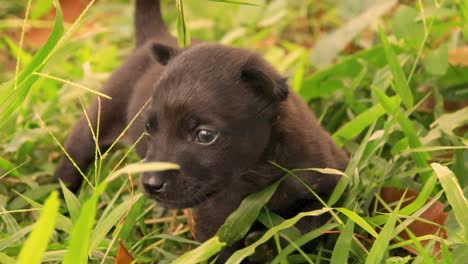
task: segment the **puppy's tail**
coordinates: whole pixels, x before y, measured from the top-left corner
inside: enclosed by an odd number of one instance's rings
[[[134,23],[135,31],[136,46],[138,47],[145,43],[148,40],[154,37],[164,36],[168,36],[168,31],[166,26],[162,18],[160,4],[160,0],[136,0],[135,5],[135,13],[134,15],[135,19]]]

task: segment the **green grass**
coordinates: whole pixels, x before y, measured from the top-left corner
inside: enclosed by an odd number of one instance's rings
[[[351,154],[350,162],[333,196],[323,202],[324,209],[300,214],[290,219],[283,219],[262,208],[277,186],[272,186],[247,198],[214,238],[202,244],[192,240],[185,215],[166,210],[142,195],[137,186],[138,175],[141,171],[170,169],[177,165],[164,163],[141,164],[131,147],[114,146],[108,153],[97,153],[94,167],[85,173],[89,181],[77,197],[62,185],[53,182],[52,175],[68,132],[110,74],[132,50],[132,7],[129,0],[101,0],[91,5],[73,25],[64,23],[58,1],[16,1],[0,0],[0,31],[8,32],[0,37],[0,263],[37,263],[41,261],[55,263],[114,263],[120,241],[140,263],[180,263],[204,262],[243,234],[255,217],[269,229],[249,245],[232,256],[228,263],[240,263],[270,238],[279,252],[271,263],[465,263],[468,256],[468,154],[467,145],[468,103],[468,55],[459,50],[468,43],[468,6],[466,1],[350,1],[276,0],[209,1],[195,0],[163,1],[164,15],[173,33],[178,35],[180,46],[189,45],[191,37],[256,50],[286,76],[290,77],[290,84],[307,102],[336,142]],[[435,202],[441,202],[449,218],[440,226],[448,236],[442,238],[434,234],[416,235],[409,225],[416,220],[432,223],[421,215]],[[293,226],[301,217],[329,212],[334,216],[326,225],[302,235]],[[23,30],[32,25],[52,27],[52,34],[41,47],[32,46]],[[407,202],[403,196],[396,203],[382,199],[381,190],[388,187],[415,190],[420,194],[414,201]],[[312,253],[299,250],[300,246],[321,237]],[[55,21],[39,21],[42,15],[56,9]],[[348,194],[339,205],[334,204],[346,188]],[[439,242],[441,258],[431,255]],[[63,198],[59,200],[55,191],[62,188]],[[407,230],[408,238],[401,238],[401,230]],[[24,21],[21,17],[27,9],[29,16]],[[463,66],[455,62],[454,58],[465,62]],[[413,254],[402,247],[411,247]],[[288,243],[278,243],[281,238]]]

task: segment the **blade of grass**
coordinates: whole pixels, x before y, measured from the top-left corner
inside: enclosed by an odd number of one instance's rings
[[[72,223],[70,219],[61,214],[58,214],[57,218],[56,229],[63,231],[67,233],[72,229]],[[37,202],[24,194],[22,194],[13,190],[18,196],[29,204],[35,209],[42,209],[43,205]],[[54,191],[56,189],[55,185],[54,187]]]
[[[126,241],[132,231],[135,229],[136,223],[138,223],[138,219],[143,211],[144,209],[145,204],[146,200],[144,199],[137,199],[139,200],[135,202],[130,210],[127,215],[125,220],[122,224],[122,226],[118,234],[118,238],[121,240]]]
[[[334,209],[344,214],[345,215],[355,223],[357,224],[367,232],[376,238],[379,236],[378,234],[367,221],[358,215],[357,213],[346,208],[338,208]]]
[[[424,223],[428,222],[431,223],[430,221],[426,221],[425,219],[420,219],[419,217],[425,212],[436,202],[437,202],[442,194],[441,190],[438,194],[431,198],[431,200],[429,201],[423,206],[402,222],[394,228],[394,232],[393,237],[395,237],[399,234],[405,229],[412,223],[417,220]],[[402,215],[401,210],[400,211],[400,215]],[[380,201],[380,197],[378,197],[379,199]]]
[[[32,55],[28,53],[28,52],[22,49],[12,40],[9,37],[5,36],[3,38],[9,49],[11,54],[19,59],[17,63],[17,66],[19,63],[19,65],[23,64],[24,65],[29,64],[32,58]]]
[[[80,213],[81,204],[80,203],[76,196],[65,186],[61,180],[60,183],[62,191],[67,207],[69,213],[73,223],[76,223]]]
[[[104,210],[102,212],[101,210],[101,215],[98,221],[97,220],[98,223],[102,221],[102,219],[106,218],[108,214],[115,210],[113,210],[114,203],[115,205],[118,199],[119,199],[121,194],[124,189],[126,189],[128,181],[126,179],[121,185],[119,189],[114,193],[113,194],[112,199],[106,203],[106,206]]]
[[[220,251],[222,247],[218,247],[221,240],[224,247],[225,244],[231,244],[243,238],[253,224],[260,212],[262,208],[269,200],[279,185],[282,179],[280,179],[260,192],[250,195],[243,200],[240,205],[239,208],[229,215],[225,222],[219,229],[216,234],[216,241],[209,241],[214,244],[209,247],[205,246],[209,248],[212,255],[208,256],[208,253],[203,253],[203,256],[210,257],[218,252],[212,249],[218,248]],[[182,262],[181,259],[186,260],[184,256],[190,253],[190,256],[197,256],[202,253],[200,247],[204,247],[205,242],[203,245],[183,255],[182,257],[176,259],[177,263],[196,263],[194,262]],[[190,252],[198,252],[192,254]]]
[[[316,197],[318,201],[322,202],[323,206],[326,207],[330,207],[334,205],[338,201],[345,191],[350,179],[349,178],[346,174],[338,170],[330,168],[306,168],[308,169],[303,169],[293,170],[293,172],[298,171],[315,171],[324,174],[337,175],[341,176],[339,181],[330,197],[328,201],[328,203],[324,203],[319,196]],[[291,174],[299,179],[301,183],[305,185],[307,189],[313,193],[313,190],[304,182],[293,173]],[[340,222],[339,218],[334,218],[339,222]],[[331,214],[334,215],[333,211]]]
[[[433,250],[427,250],[427,248],[424,248],[420,242],[417,238],[409,228],[405,229],[410,238],[410,239],[417,250],[418,251],[417,258],[421,258],[423,259],[422,263],[426,264],[434,264],[434,262],[431,256],[428,252],[433,252]],[[433,239],[428,241],[427,245],[428,247],[431,242],[435,243],[436,239]],[[418,263],[417,259],[412,263]]]
[[[312,75],[304,78],[299,92],[302,98],[306,101],[316,98],[329,96],[334,91],[344,86],[340,80],[340,79],[349,78],[353,78],[361,72],[364,66],[363,66],[361,61],[365,61],[365,63],[376,68],[380,68],[386,65],[384,50],[382,46],[377,46],[357,52],[344,58],[339,62],[323,70],[318,71]],[[398,51],[397,47],[393,48]]]
[[[142,197],[141,193],[137,195],[132,199],[128,200],[115,207],[105,218],[99,220],[96,225],[92,234],[91,240],[89,248],[89,254],[98,247],[98,246],[105,238],[107,234],[122,218],[134,204],[137,201]]]
[[[330,208],[323,208],[323,209],[300,213],[294,217],[289,219],[274,227],[270,229],[258,240],[249,246],[237,251],[227,260],[226,264],[238,264],[242,262],[246,258],[254,253],[256,248],[267,241],[281,230],[286,229],[296,224],[301,218],[308,216],[316,216],[321,215],[330,211]]]
[[[354,222],[350,219],[349,218],[345,225],[336,242],[332,255],[330,263],[333,264],[337,264],[346,263],[348,259],[349,253],[350,248],[351,250],[351,244],[353,236],[354,224]]]
[[[279,224],[283,222],[285,219],[278,215],[270,211],[266,208],[264,207],[257,218],[257,222],[258,221],[264,225],[265,227],[270,228]],[[283,237],[287,237],[292,240],[296,240],[297,239],[302,235],[300,231],[295,227],[290,227],[292,228],[281,231],[281,236]]]
[[[91,197],[83,204],[81,212],[79,217],[74,226],[70,236],[70,241],[68,251],[63,260],[63,264],[87,263],[88,259],[88,252],[90,241],[91,234],[93,227],[95,219],[97,207],[97,203],[100,196],[104,191],[106,187],[106,183],[104,182],[97,187]]]
[[[20,39],[18,47],[19,52],[17,53],[15,70],[14,89],[16,89],[18,85],[18,75],[20,67],[20,56],[23,45],[24,39],[25,29],[26,25],[29,15],[31,4],[31,0],[28,0],[24,17],[21,30]]]
[[[18,223],[14,217],[2,206],[1,205],[1,210],[2,214],[0,215],[6,227],[6,231],[9,233],[14,233],[20,231],[21,229],[20,225]]]
[[[424,206],[429,198],[431,194],[434,190],[437,184],[437,179],[434,175],[430,177],[424,184],[419,194],[414,201],[400,210],[400,214],[409,216]],[[369,221],[376,225],[382,225],[387,221],[388,217],[387,215],[378,215],[369,218]]]
[[[41,214],[28,238],[23,246],[18,258],[18,264],[24,264],[41,263],[43,256],[48,244],[50,238],[52,234],[54,229],[58,211],[59,205],[58,193],[55,191],[50,194],[50,195],[45,202],[44,206],[41,211]]]
[[[387,38],[382,28],[379,28],[379,32],[381,41],[382,41],[386,57],[395,82],[395,92],[401,97],[403,102],[407,109],[411,109],[413,106],[413,96],[410,88],[404,74],[403,70],[400,65],[393,49],[389,43]]]
[[[64,31],[62,12],[58,0],[52,0],[56,9],[56,15],[54,25],[51,33],[45,44],[43,45],[33,57],[30,63],[19,73],[14,82],[9,85],[7,89],[9,92],[5,98],[0,98],[0,115],[2,119],[0,123],[1,128],[24,100],[32,87],[40,77],[31,73],[41,71],[47,58],[51,52],[55,47],[62,36]]]
[[[19,177],[20,173],[19,175],[18,168],[19,168],[24,165],[25,165],[27,161],[24,162],[19,165],[15,166],[14,164],[7,160],[1,157],[0,158],[0,168],[4,173],[0,175],[0,179],[1,179],[6,176],[9,175],[16,177]]]
[[[65,149],[65,148],[60,142],[57,138],[47,126],[40,116],[36,114],[36,116],[40,123],[42,127],[46,128],[49,134],[65,155],[77,170],[86,182],[93,188],[94,188],[88,178],[76,163]]]
[[[389,116],[393,116],[397,121],[400,125],[403,131],[408,139],[409,146],[412,148],[419,148],[423,147],[412,122],[400,109],[398,104],[394,102],[381,91],[375,87],[372,87],[372,90],[376,96],[379,101],[382,105]],[[427,162],[431,157],[425,152],[412,152],[411,156],[414,160],[417,166],[422,169],[426,169],[429,167]],[[424,172],[426,173],[421,173],[421,177],[424,183],[431,177],[432,173],[428,172]]]
[[[208,260],[212,256],[221,250],[226,244],[226,243],[220,241],[219,237],[215,236],[207,241],[197,248],[184,254],[173,261],[172,264],[199,263]]]
[[[38,19],[47,13],[52,7],[52,1],[48,0],[36,0],[31,11],[31,18],[34,19]]]
[[[275,192],[281,181],[280,179],[262,191],[254,194],[250,195],[242,201],[238,209],[229,215],[224,224],[218,229],[217,235],[221,241],[225,242],[229,245],[243,238],[250,228],[256,219],[259,214],[261,209],[270,199],[274,192]]]
[[[391,214],[387,222],[384,226],[374,242],[370,250],[365,262],[366,264],[381,263],[385,254],[388,249],[389,243],[393,235],[393,230],[398,219],[398,212],[400,205],[400,203],[396,208]]]
[[[440,243],[441,243],[442,262],[444,264],[449,264],[454,263],[453,260],[452,255],[447,245],[443,239]]]
[[[458,182],[456,177],[453,172],[449,170],[446,166],[443,166],[437,163],[431,163],[431,166],[435,172],[445,192],[447,199],[455,214],[455,216],[460,226],[465,232],[464,239],[468,238],[468,202],[465,196],[461,187]]]
[[[15,243],[21,242],[23,241],[25,236],[33,229],[33,225],[29,225],[15,232],[9,232],[9,233],[8,237],[4,238],[5,239],[0,240],[0,251],[2,251],[6,248]]]
[[[315,229],[303,235],[297,239],[293,241],[295,243],[287,246],[272,260],[271,264],[276,264],[280,263],[281,260],[285,258],[296,250],[297,247],[300,247],[305,244],[320,236],[324,232],[329,231],[337,227],[339,225],[334,223],[329,223]]]
[[[183,0],[176,0],[176,4],[178,13],[177,28],[177,32],[178,46],[184,48],[190,46],[190,34],[188,30],[187,31],[185,16],[184,11]]]
[[[259,4],[247,2],[245,2],[230,0],[207,0],[213,2],[217,2],[233,4],[245,5],[258,6],[262,6]]]
[[[16,264],[17,262],[17,260],[3,253],[0,253],[0,263],[5,264]]]
[[[352,120],[341,127],[334,133],[332,137],[336,143],[340,146],[344,145],[344,141],[353,139],[383,115],[385,114],[385,110],[381,104],[376,104],[367,110],[361,113],[357,116],[352,119]],[[399,99],[396,97],[392,97],[391,100],[396,103]]]
[[[92,93],[98,96],[104,97],[104,98],[108,99],[112,99],[110,96],[103,93],[84,86],[77,83],[71,82],[71,81],[60,78],[43,73],[37,72],[33,72],[32,74],[47,78],[53,80],[58,81],[65,84],[79,88]]]

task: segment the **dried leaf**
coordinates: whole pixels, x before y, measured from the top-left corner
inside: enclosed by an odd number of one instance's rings
[[[117,251],[117,255],[115,259],[115,264],[131,264],[134,259],[132,256],[125,247],[122,242],[123,241],[119,241],[119,246]]]
[[[468,67],[468,46],[460,46],[462,47],[455,48],[450,50],[449,53],[448,58],[449,64],[455,66]]]
[[[414,201],[419,194],[418,192],[411,190],[404,190],[390,187],[382,188],[381,195],[382,199],[387,203],[391,203],[399,201],[404,197],[403,207]],[[447,238],[447,235],[444,229],[442,229],[436,225],[423,222],[416,220],[407,227],[416,237],[427,235],[434,235],[443,238]],[[424,213],[421,214],[419,218],[441,225],[443,225],[448,216],[448,213],[444,212],[444,204],[436,200]],[[440,243],[437,241],[434,247],[433,255],[438,255],[440,250]],[[399,235],[402,239],[409,240],[410,238],[407,232],[403,230]],[[411,247],[405,245],[404,249],[412,253],[418,253]],[[431,241],[425,240],[420,242],[424,246]]]
[[[196,238],[196,225],[195,218],[194,218],[191,210],[189,209],[184,209],[183,211],[185,216],[187,217],[187,221],[189,226],[189,228],[191,235],[195,240]]]

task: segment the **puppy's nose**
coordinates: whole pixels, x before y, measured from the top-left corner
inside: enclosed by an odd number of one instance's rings
[[[143,187],[150,192],[153,193],[159,194],[165,191],[167,183],[160,177],[152,175],[144,175],[142,181]]]

